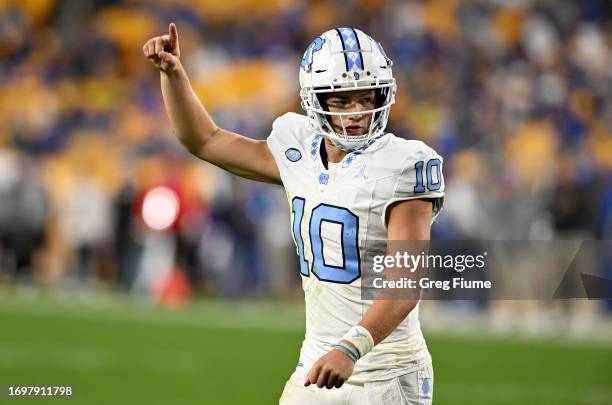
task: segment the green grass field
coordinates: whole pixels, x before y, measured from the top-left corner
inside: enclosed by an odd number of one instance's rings
[[[91,297],[74,295],[30,296],[0,290],[0,384],[61,384],[74,386],[75,396],[67,404],[276,404],[285,381],[295,366],[303,333],[303,314],[299,304],[269,302],[232,304],[213,302],[196,303],[185,309],[173,311],[156,309],[137,300],[115,296]],[[612,404],[612,344],[554,339],[498,338],[475,335],[448,335],[439,333],[426,335],[435,366],[434,402],[438,404]],[[40,403],[41,399],[10,399],[3,393],[0,403]]]

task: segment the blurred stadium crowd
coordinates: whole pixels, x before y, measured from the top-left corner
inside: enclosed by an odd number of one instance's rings
[[[399,90],[388,128],[399,136],[424,140],[445,158],[446,206],[434,228],[434,237],[452,239],[612,239],[612,4],[604,0],[463,0],[339,0],[333,1],[261,0],[122,0],[0,0],[0,162],[0,280],[25,279],[42,283],[71,282],[102,282],[132,290],[158,289],[161,279],[207,294],[229,296],[290,294],[300,286],[283,189],[234,178],[187,155],[173,137],[161,98],[158,73],[142,55],[141,46],[148,38],[165,33],[170,20],[178,24],[183,60],[198,94],[220,126],[260,139],[267,138],[273,119],[286,111],[300,112],[297,73],[303,51],[317,34],[343,24],[361,28],[380,41],[393,61]],[[174,280],[171,271],[180,268],[188,280]]]

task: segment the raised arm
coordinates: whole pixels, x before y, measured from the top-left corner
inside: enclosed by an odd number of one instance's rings
[[[280,175],[272,154],[265,141],[258,141],[218,127],[197,97],[191,86],[189,79],[180,61],[180,53],[178,33],[175,24],[171,23],[169,27],[169,34],[153,38],[147,41],[143,47],[143,53],[160,72],[161,88],[165,106],[176,135],[179,140],[189,152],[198,157],[241,177],[269,183],[281,184]]]

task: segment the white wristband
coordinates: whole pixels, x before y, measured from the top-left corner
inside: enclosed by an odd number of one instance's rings
[[[374,341],[370,333],[367,329],[360,325],[356,325],[351,328],[341,339],[349,342],[355,346],[359,352],[361,358],[370,352],[374,346]]]

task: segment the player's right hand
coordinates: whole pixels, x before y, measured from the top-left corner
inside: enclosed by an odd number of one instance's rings
[[[180,52],[177,28],[174,23],[170,23],[169,28],[169,34],[152,38],[147,41],[143,47],[143,53],[153,64],[159,70],[168,74],[171,74],[176,72],[180,63]]]
[[[332,389],[333,387],[340,388],[344,383],[352,374],[354,369],[355,363],[348,355],[338,349],[334,349],[321,357],[314,363],[307,376],[304,386],[308,386],[314,384],[320,388],[326,387],[328,389]]]

